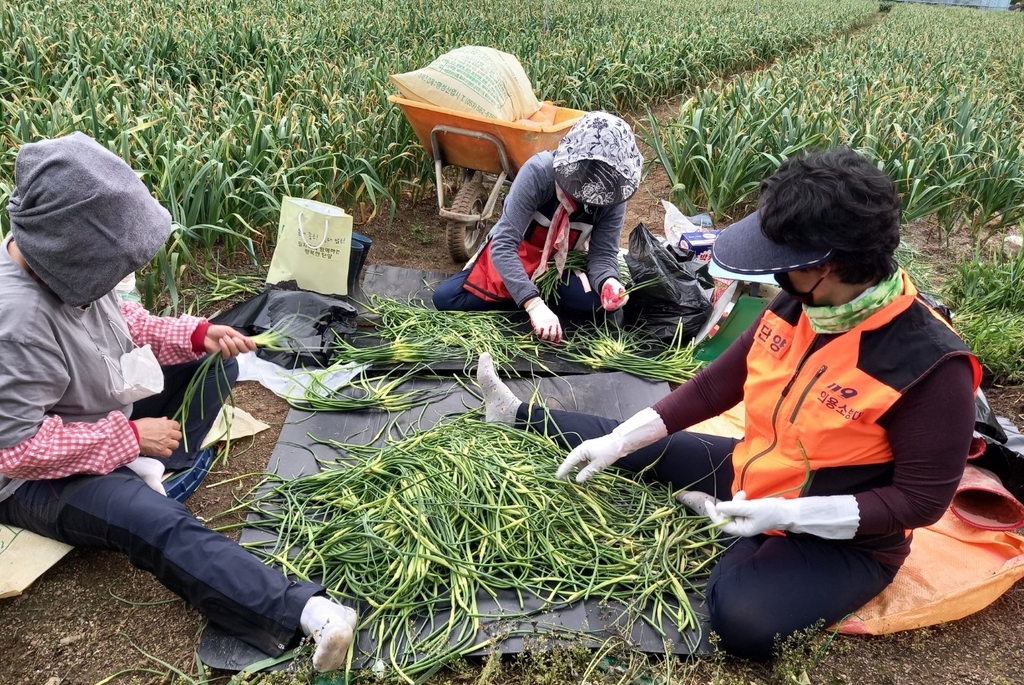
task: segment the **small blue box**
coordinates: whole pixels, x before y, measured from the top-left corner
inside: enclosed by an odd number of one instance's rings
[[[722,231],[713,229],[707,229],[699,232],[689,232],[681,234],[679,242],[680,247],[693,251],[695,254],[695,258],[701,261],[706,261],[710,260],[710,251],[713,244]]]

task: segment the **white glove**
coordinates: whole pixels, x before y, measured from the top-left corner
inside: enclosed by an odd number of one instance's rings
[[[529,314],[535,334],[543,340],[553,343],[559,343],[562,338],[562,329],[558,318],[538,296],[526,303],[525,310]]]
[[[667,429],[661,416],[650,407],[642,410],[618,426],[610,434],[585,441],[571,451],[556,472],[557,478],[566,478],[573,469],[584,462],[589,464],[576,475],[576,482],[583,483],[624,456],[667,436]]]
[[[139,457],[127,465],[128,468],[140,476],[147,486],[166,497],[166,491],[162,483],[162,478],[165,471],[163,463],[156,459],[147,457]]]
[[[601,290],[601,305],[607,311],[615,311],[625,305],[629,298],[622,283],[613,277],[605,281]]]
[[[852,539],[856,534],[860,520],[858,503],[853,495],[844,495],[787,499],[776,497],[747,500],[745,491],[739,491],[733,499],[715,504],[709,501],[705,505],[709,518],[716,524],[723,524],[720,529],[729,535],[749,537],[773,530],[812,534],[825,539]]]

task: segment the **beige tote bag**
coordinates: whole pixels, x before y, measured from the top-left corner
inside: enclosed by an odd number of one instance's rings
[[[348,295],[347,287],[353,224],[352,217],[339,207],[307,199],[286,197],[282,202],[278,236],[266,283],[284,289],[301,289],[333,296]]]

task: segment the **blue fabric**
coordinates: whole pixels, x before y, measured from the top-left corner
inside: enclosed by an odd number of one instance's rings
[[[865,604],[890,584],[899,567],[878,563],[868,554],[842,541],[832,541],[806,535],[762,536],[736,539],[721,557],[708,579],[706,594],[711,627],[719,636],[721,648],[737,656],[762,661],[770,659],[776,650],[776,636],[786,637],[821,622],[822,627],[829,626]],[[730,457],[737,440],[681,431],[618,460],[615,465],[635,472],[642,471],[645,478],[680,489],[699,490],[723,499],[731,498],[732,465]],[[517,411],[517,426],[546,433],[569,450],[585,440],[608,434],[621,422],[579,413],[529,407],[524,402]]]
[[[476,311],[499,310],[508,311],[520,309],[514,302],[489,302],[464,289],[463,284],[468,276],[470,270],[462,270],[438,285],[434,292],[432,300],[436,309],[444,311]],[[600,295],[594,291],[586,292],[581,279],[576,274],[571,273],[567,284],[560,284],[557,289],[559,297],[557,307],[562,309],[589,312],[601,310]]]
[[[208,474],[216,455],[215,450],[211,447],[202,450],[197,454],[190,467],[182,471],[176,472],[171,476],[165,479],[163,483],[167,496],[180,502],[184,502],[202,483]]]

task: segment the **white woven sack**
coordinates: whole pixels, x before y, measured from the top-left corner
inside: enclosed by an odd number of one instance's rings
[[[540,109],[540,104],[535,95],[530,81],[518,59],[513,55],[489,47],[475,46],[464,46],[444,54],[424,68],[390,77],[405,98],[443,108],[506,121],[513,121],[530,117]]]

